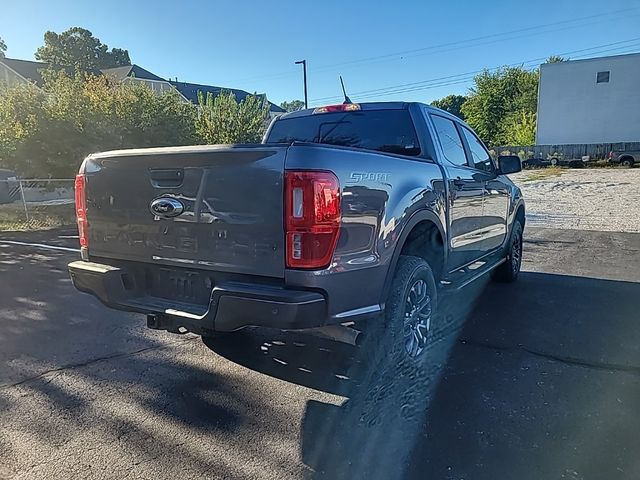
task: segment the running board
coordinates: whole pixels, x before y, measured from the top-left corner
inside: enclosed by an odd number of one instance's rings
[[[478,269],[472,269],[468,267],[465,267],[459,270],[459,274],[462,278],[459,282],[454,279],[450,278],[440,281],[440,288],[443,293],[454,292],[462,289],[490,272],[505,262],[506,258],[503,257],[496,262]]]

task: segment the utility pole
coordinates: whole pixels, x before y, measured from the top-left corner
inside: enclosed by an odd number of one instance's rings
[[[302,64],[303,68],[303,72],[304,92],[304,97],[305,109],[309,108],[308,107],[308,103],[307,84],[307,75],[306,64],[306,60],[302,60],[300,61],[296,61],[295,64]]]

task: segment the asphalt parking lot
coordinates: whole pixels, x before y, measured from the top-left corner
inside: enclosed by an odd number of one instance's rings
[[[640,234],[526,228],[524,273],[516,284],[478,286],[464,295],[471,312],[460,327],[427,415],[414,425],[406,462],[396,458],[397,448],[386,443],[387,432],[360,423],[349,413],[361,383],[352,347],[306,336],[255,330],[205,344],[197,337],[148,331],[141,317],[107,310],[91,297],[75,292],[66,273],[66,264],[77,257],[73,232],[0,234],[0,478],[32,479],[59,478],[335,478],[534,479],[640,479],[640,314]],[[374,468],[386,454],[385,468]],[[42,242],[61,249],[41,249]]]

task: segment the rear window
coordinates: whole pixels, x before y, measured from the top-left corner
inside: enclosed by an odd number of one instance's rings
[[[294,118],[277,120],[273,125],[265,143],[290,143],[295,141],[345,146],[414,156],[420,154],[420,149],[413,123],[408,110],[372,110],[325,113]]]

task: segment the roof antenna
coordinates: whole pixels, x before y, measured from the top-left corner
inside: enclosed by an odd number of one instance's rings
[[[344,97],[343,105],[344,104],[349,104],[353,103],[346,93],[346,91],[343,80],[342,76],[341,75],[339,76],[341,84]]]

